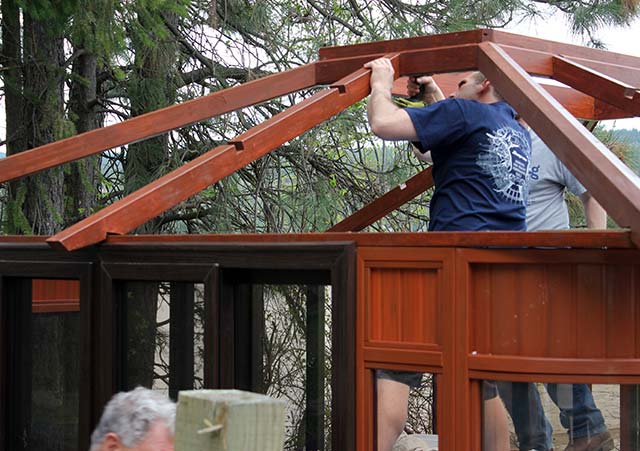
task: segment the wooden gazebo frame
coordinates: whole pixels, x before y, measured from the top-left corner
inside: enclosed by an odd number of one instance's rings
[[[640,116],[640,58],[489,30],[472,31],[321,49],[319,61],[43,146],[0,160],[1,183],[313,86],[329,85],[318,93],[51,237],[0,237],[0,331],[0,392],[0,449],[12,449],[13,432],[28,422],[24,396],[29,386],[17,391],[21,365],[27,365],[28,316],[31,312],[30,278],[55,278],[80,280],[81,333],[86,340],[81,358],[86,377],[81,386],[80,443],[82,448],[105,400],[120,388],[123,374],[117,306],[123,300],[116,287],[123,280],[162,280],[204,283],[208,305],[205,345],[212,356],[205,364],[206,386],[254,388],[257,349],[239,338],[239,331],[225,331],[231,317],[240,331],[256,334],[254,309],[236,310],[235,301],[254,298],[237,287],[270,282],[329,284],[334,288],[333,449],[372,450],[373,421],[371,369],[384,367],[431,372],[438,376],[438,428],[441,450],[480,449],[479,379],[591,382],[640,384],[640,180],[575,118],[597,120]],[[386,54],[393,60],[399,76],[426,73],[443,74],[480,69],[624,230],[609,231],[353,234],[432,186],[429,168],[323,233],[283,235],[125,236],[133,229],[369,95],[369,71],[361,67],[367,61]],[[637,422],[624,425],[622,448],[638,450]],[[623,407],[637,416],[635,386],[622,390]],[[553,78],[566,86],[540,86],[531,75]],[[542,332],[526,327],[533,317]],[[224,369],[230,359],[236,362],[233,370]]]

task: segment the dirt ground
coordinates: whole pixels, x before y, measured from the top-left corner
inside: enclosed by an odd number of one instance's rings
[[[592,391],[596,405],[601,411],[604,417],[605,422],[616,442],[616,449],[619,449],[620,419],[619,385],[599,385],[593,384]],[[554,447],[555,450],[563,450],[567,444],[568,438],[566,431],[560,423],[559,416],[559,410],[551,400],[542,386],[539,386],[541,396],[547,417],[551,423],[554,431],[553,435]]]

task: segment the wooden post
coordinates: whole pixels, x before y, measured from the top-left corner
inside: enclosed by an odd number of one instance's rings
[[[175,451],[282,451],[284,443],[285,402],[263,395],[237,390],[193,390],[179,392],[176,422]]]

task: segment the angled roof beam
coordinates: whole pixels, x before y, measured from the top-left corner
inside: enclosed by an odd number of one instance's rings
[[[284,72],[272,75],[210,94],[206,96],[174,105],[132,118],[119,123],[91,131],[16,154],[0,160],[0,183],[32,174],[55,166],[73,161],[119,146],[145,139],[219,115],[316,85],[314,63]]]
[[[602,204],[613,219],[621,226],[631,228],[632,240],[636,246],[640,246],[640,179],[605,146],[589,132],[527,74],[505,51],[494,43],[480,43],[479,68],[495,85],[502,94],[533,128],[597,200]]]
[[[108,234],[124,234],[250,163],[284,143],[317,125],[368,95],[370,69],[360,69],[339,81],[330,88],[319,92],[239,136],[227,145],[219,146],[83,220],[51,237],[47,241],[52,247],[73,250],[103,241]],[[396,54],[393,59],[397,65],[400,60]]]
[[[515,61],[530,74],[553,77],[553,63],[552,58],[560,54],[560,52],[554,53],[504,45],[499,46]],[[640,62],[635,66],[629,66],[607,62],[599,60],[592,60],[584,58],[571,56],[563,53],[564,57],[570,57],[572,61],[576,62],[608,76],[629,84],[633,86],[640,86]]]
[[[571,44],[564,43],[516,34],[499,30],[486,30],[489,34],[489,41],[493,42],[502,46],[514,46],[547,53],[560,54],[573,59],[578,58],[597,61],[614,65],[635,67],[636,68],[640,67],[640,57],[617,53],[604,50]]]
[[[594,70],[563,57],[559,56],[555,56],[552,58],[554,79],[619,108],[632,115],[636,116],[640,116],[640,90],[617,80],[611,77],[601,74]]]
[[[362,230],[432,187],[434,183],[432,173],[432,168],[429,167],[409,179],[404,183],[371,202],[353,214],[331,227],[327,232],[353,232]]]

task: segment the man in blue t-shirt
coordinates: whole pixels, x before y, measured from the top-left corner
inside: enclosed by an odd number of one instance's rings
[[[364,65],[371,70],[371,93],[368,105],[368,117],[373,133],[386,140],[406,140],[419,142],[422,148],[431,151],[435,189],[431,200],[429,231],[444,231],[526,230],[527,175],[529,170],[530,140],[528,132],[516,121],[516,112],[504,102],[488,80],[478,71],[462,79],[452,97],[423,108],[399,108],[392,100],[391,92],[394,70],[389,59],[381,58]],[[411,373],[379,371],[377,375],[377,435],[378,451],[389,451],[406,422],[409,386],[416,382]],[[489,449],[498,450],[509,449],[505,407],[497,398],[495,386],[487,384],[484,395],[486,419],[493,418],[493,438]]]

